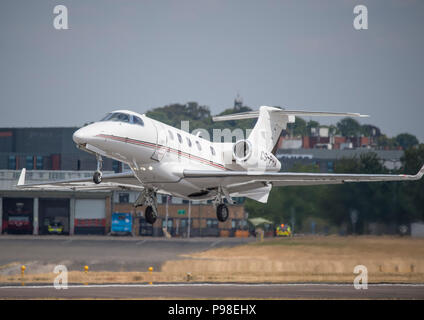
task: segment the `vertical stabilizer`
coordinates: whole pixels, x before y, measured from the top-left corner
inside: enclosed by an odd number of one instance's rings
[[[251,141],[252,145],[260,146],[269,152],[273,151],[273,150],[277,143],[282,131],[287,128],[287,123],[292,123],[296,120],[294,115],[288,115],[277,111],[281,111],[281,109],[274,107],[261,106],[259,110],[259,116],[255,126],[247,139]]]

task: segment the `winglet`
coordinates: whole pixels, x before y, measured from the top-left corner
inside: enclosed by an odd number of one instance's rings
[[[424,173],[424,164],[419,171],[415,176],[417,180],[421,179],[423,177]]]
[[[17,185],[18,186],[23,186],[25,183],[26,168],[23,168],[19,177],[19,179]]]

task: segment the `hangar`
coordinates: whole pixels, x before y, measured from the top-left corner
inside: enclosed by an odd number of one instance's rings
[[[107,229],[107,221],[110,221],[111,203],[111,191],[82,192],[62,191],[49,191],[45,190],[35,191],[28,191],[16,190],[15,186],[19,172],[15,170],[0,170],[0,227],[1,233],[38,234],[42,235],[55,233],[68,235],[77,234],[105,234]],[[91,175],[91,171],[86,172],[82,171],[37,171],[28,176],[29,181],[44,181],[60,179],[64,176],[76,178]]]

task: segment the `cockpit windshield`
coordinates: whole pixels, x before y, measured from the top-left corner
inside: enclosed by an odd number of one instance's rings
[[[103,118],[99,121],[111,121],[124,122],[144,126],[144,123],[142,119],[136,116],[120,112],[115,112],[113,113],[109,113]]]

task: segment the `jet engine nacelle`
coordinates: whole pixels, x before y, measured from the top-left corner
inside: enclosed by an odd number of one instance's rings
[[[261,148],[261,146],[254,146],[250,140],[243,139],[238,141],[233,145],[232,152],[233,159],[237,162],[236,163],[246,169],[262,170],[271,171],[279,171],[281,167],[281,163],[272,153],[265,150],[265,148]]]

